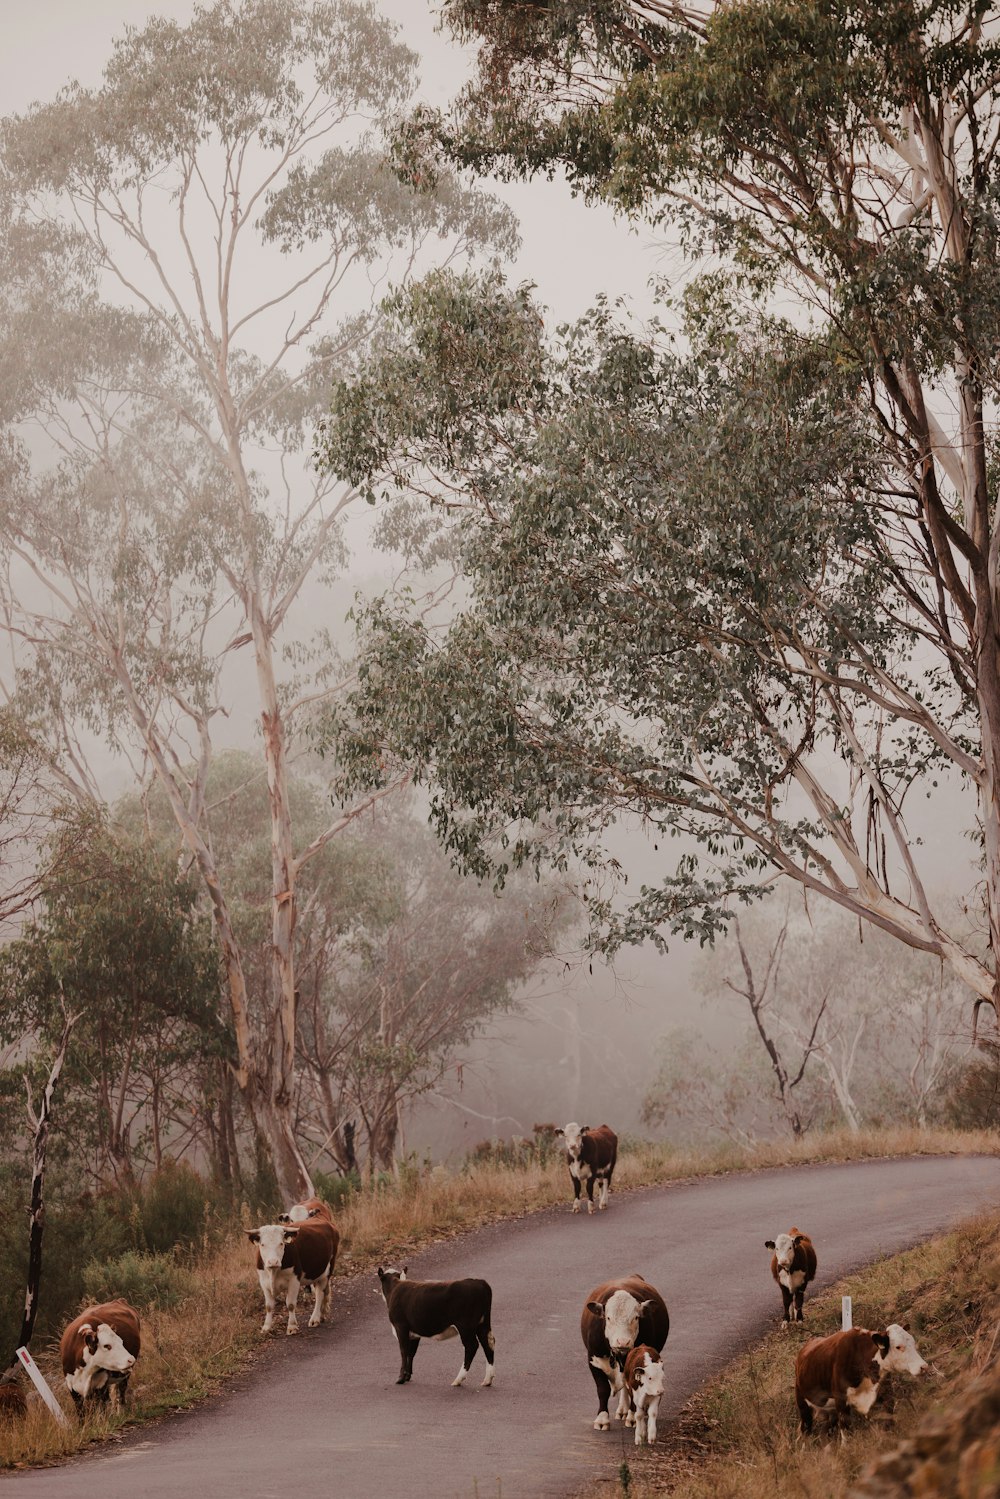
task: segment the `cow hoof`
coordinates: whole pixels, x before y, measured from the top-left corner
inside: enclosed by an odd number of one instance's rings
[[[286,1331],[288,1336],[295,1335],[297,1334],[299,1330],[297,1324],[289,1324]]]
[[[588,1204],[588,1215],[592,1215],[594,1211],[594,1207],[593,1204]]]
[[[580,1206],[579,1202],[573,1203],[572,1212],[575,1214],[580,1211]]]
[[[595,1420],[593,1424],[593,1429],[597,1431],[609,1430],[610,1424],[610,1419],[607,1412],[601,1412]]]
[[[485,1376],[481,1384],[481,1388],[484,1388],[492,1386],[494,1378],[494,1369],[491,1367]]]
[[[399,1385],[405,1384],[408,1380],[409,1376],[405,1374],[401,1374],[397,1379],[396,1384]]]
[[[631,1412],[624,1417],[625,1427],[630,1428],[636,1425],[635,1417]]]
[[[321,1325],[322,1318],[310,1318],[308,1323],[308,1327],[313,1328]]]

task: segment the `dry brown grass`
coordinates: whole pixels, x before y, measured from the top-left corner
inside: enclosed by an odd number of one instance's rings
[[[231,1239],[199,1260],[195,1291],[184,1303],[171,1309],[143,1311],[143,1352],[130,1386],[129,1415],[90,1416],[81,1427],[72,1415],[69,1428],[59,1428],[32,1393],[27,1420],[0,1428],[0,1468],[28,1466],[52,1461],[115,1434],[123,1424],[146,1420],[201,1399],[250,1361],[260,1346],[261,1304],[251,1250],[235,1230]],[[337,1216],[343,1243],[338,1275],[359,1273],[481,1224],[519,1217],[559,1203],[569,1204],[571,1192],[564,1162],[560,1158],[544,1166],[533,1163],[522,1169],[482,1164],[457,1173],[440,1168],[398,1187],[357,1195]],[[836,1132],[799,1143],[774,1142],[750,1151],[727,1146],[714,1151],[676,1150],[664,1145],[633,1144],[623,1150],[615,1179],[616,1191],[708,1175],[800,1163],[928,1153],[994,1153],[999,1146],[995,1135],[913,1130],[861,1133]],[[39,1364],[62,1399],[62,1381],[54,1346],[32,1349]],[[199,1339],[189,1338],[192,1322],[199,1326]]]
[[[776,1331],[700,1392],[654,1450],[634,1460],[614,1484],[604,1483],[590,1491],[607,1499],[667,1499],[843,1499],[860,1473],[881,1453],[894,1446],[953,1401],[997,1357],[1000,1340],[1000,1213],[992,1212],[912,1250],[881,1261],[813,1299],[806,1330]],[[852,1294],[855,1325],[877,1327],[902,1318],[910,1323],[921,1351],[932,1365],[932,1377],[916,1382],[895,1377],[896,1409],[891,1416],[878,1405],[867,1423],[856,1420],[845,1442],[826,1436],[800,1440],[793,1394],[795,1353],[806,1337],[838,1328],[842,1294]]]

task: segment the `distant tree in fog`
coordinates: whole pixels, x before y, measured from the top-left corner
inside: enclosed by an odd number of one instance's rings
[[[310,466],[313,420],[334,375],[345,371],[378,328],[378,290],[388,277],[405,282],[429,249],[441,261],[514,242],[509,213],[442,172],[432,192],[412,190],[391,171],[382,134],[413,94],[416,61],[372,5],[347,0],[246,0],[197,8],[188,26],[160,18],[122,35],[95,90],[75,85],[3,124],[0,324],[5,350],[0,407],[6,438],[0,522],[0,620],[17,655],[17,709],[79,799],[99,794],[83,748],[89,734],[108,739],[161,787],[212,906],[224,964],[235,1042],[234,1075],[288,1199],[312,1185],[294,1129],[296,1006],[295,940],[300,872],[336,834],[406,775],[345,802],[305,839],[294,826],[287,763],[309,718],[347,672],[327,638],[319,658],[292,618],[306,584],[336,579],[346,559],[342,521],[360,490]],[[244,952],[205,818],[206,785],[217,724],[233,705],[226,664],[244,654],[260,739],[260,768],[268,789],[270,958],[266,1002],[250,1003]]]

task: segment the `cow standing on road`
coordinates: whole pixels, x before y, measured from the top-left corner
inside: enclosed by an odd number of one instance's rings
[[[580,1210],[581,1184],[586,1184],[589,1214],[594,1212],[594,1185],[599,1184],[599,1209],[607,1208],[610,1186],[617,1159],[617,1136],[605,1123],[595,1128],[571,1122],[555,1131],[562,1136],[567,1153],[568,1165],[574,1188],[573,1213]]]
[[[301,1284],[313,1289],[314,1307],[308,1326],[316,1327],[329,1312],[332,1301],[332,1279],[340,1237],[329,1216],[329,1210],[325,1208],[325,1216],[312,1216],[302,1221],[263,1225],[247,1232],[248,1239],[258,1247],[256,1267],[265,1302],[265,1317],[261,1332],[271,1332],[277,1300],[283,1299],[288,1311],[287,1334],[298,1332],[296,1307]]]
[[[141,1348],[139,1314],[126,1302],[121,1299],[85,1308],[64,1330],[60,1343],[60,1358],[66,1382],[78,1414],[83,1419],[86,1401],[94,1399],[107,1403],[111,1396],[120,1410],[124,1405],[130,1375]]]
[[[407,1280],[406,1266],[401,1270],[378,1268],[380,1288],[401,1353],[401,1368],[397,1383],[402,1384],[411,1380],[414,1355],[421,1339],[447,1340],[457,1335],[461,1338],[464,1350],[463,1364],[451,1385],[458,1388],[464,1383],[478,1348],[482,1347],[488,1366],[481,1386],[492,1386],[495,1370],[495,1340],[491,1327],[492,1288],[485,1280],[471,1278],[448,1282]]]
[[[806,1286],[814,1279],[817,1269],[817,1257],[811,1239],[793,1226],[787,1234],[780,1234],[773,1240],[765,1240],[765,1247],[772,1250],[771,1272],[782,1293],[783,1305],[783,1324],[787,1327],[790,1321],[803,1321],[803,1299]]]
[[[597,1388],[599,1408],[594,1424],[594,1430],[606,1430],[610,1425],[608,1406],[612,1388],[619,1394],[618,1419],[626,1419],[629,1411],[629,1400],[623,1373],[629,1353],[640,1344],[661,1352],[669,1334],[669,1318],[666,1306],[660,1294],[639,1274],[605,1282],[594,1288],[587,1297],[581,1318],[581,1332],[590,1369]]]
[[[928,1366],[918,1352],[913,1338],[907,1329],[898,1324],[890,1324],[882,1333],[856,1328],[838,1332],[826,1337],[810,1339],[799,1351],[795,1365],[795,1396],[799,1412],[801,1433],[808,1435],[812,1430],[815,1412],[829,1414],[834,1429],[846,1423],[852,1409],[867,1417],[878,1396],[881,1376],[887,1373],[923,1374]]]
[[[664,1371],[659,1351],[647,1345],[639,1345],[629,1353],[624,1368],[624,1385],[630,1401],[630,1411],[626,1418],[626,1424],[635,1423],[635,1445],[640,1445],[645,1441],[650,1445],[656,1440],[659,1403],[664,1391]]]

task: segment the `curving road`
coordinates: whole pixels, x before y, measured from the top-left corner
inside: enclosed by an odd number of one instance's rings
[[[592,1431],[596,1400],[578,1329],[583,1297],[593,1284],[613,1274],[640,1271],[663,1292],[671,1314],[661,1426],[705,1379],[781,1315],[763,1241],[795,1223],[814,1237],[823,1286],[880,1254],[905,1248],[986,1205],[1000,1203],[1000,1159],[949,1157],[779,1169],[614,1195],[608,1212],[589,1218],[554,1209],[511,1224],[495,1225],[410,1258],[410,1274],[428,1278],[486,1277],[493,1285],[498,1374],[493,1389],[478,1389],[485,1367],[480,1354],[463,1389],[449,1388],[462,1357],[458,1340],[420,1345],[411,1384],[397,1388],[398,1352],[372,1275],[338,1283],[332,1324],[274,1344],[258,1368],[197,1410],[139,1430],[112,1454],[0,1479],[1,1499],[173,1499],[186,1494],[210,1494],[213,1499],[284,1499],[304,1479],[343,1499],[395,1493],[425,1499],[545,1499],[576,1492],[587,1476],[633,1456],[631,1433]]]

